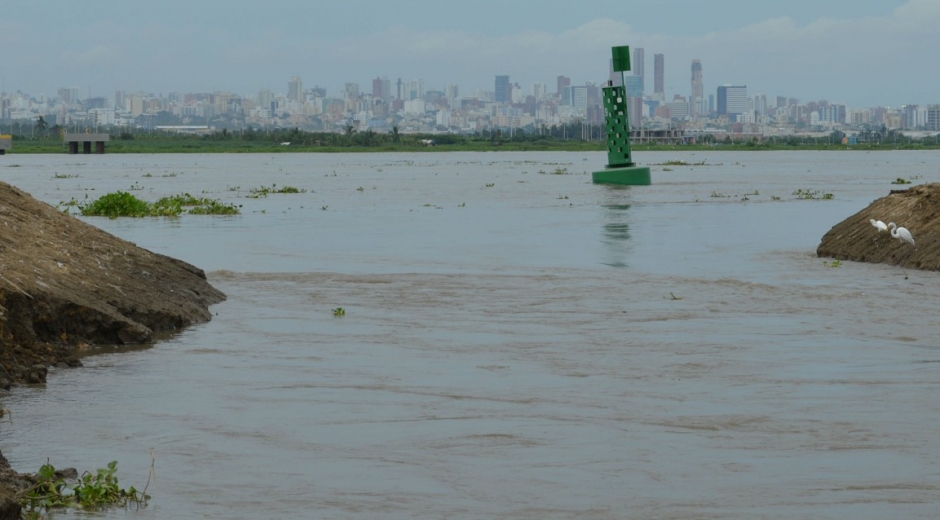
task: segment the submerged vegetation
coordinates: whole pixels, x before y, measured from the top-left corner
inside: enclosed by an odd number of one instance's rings
[[[61,204],[67,212],[69,207],[77,207],[82,216],[105,216],[111,218],[126,217],[177,216],[185,213],[204,215],[234,215],[240,213],[238,207],[232,204],[227,204],[215,199],[198,198],[186,193],[162,198],[152,203],[144,201],[127,192],[117,191],[103,196],[87,204],[80,203],[74,199]]]

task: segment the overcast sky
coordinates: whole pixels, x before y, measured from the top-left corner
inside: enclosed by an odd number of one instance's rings
[[[940,0],[584,0],[560,2],[541,0],[393,0],[287,0],[251,1],[167,0],[146,2],[116,1],[11,0],[0,15],[0,91],[54,95],[59,87],[79,87],[83,95],[111,97],[116,89],[157,93],[226,91],[251,95],[264,88],[285,94],[290,76],[301,76],[305,88],[318,85],[337,96],[346,82],[359,83],[361,91],[370,92],[373,77],[424,79],[426,89],[442,89],[448,83],[458,83],[462,97],[480,89],[493,91],[495,75],[507,74],[528,93],[533,83],[545,83],[553,93],[557,75],[571,76],[573,84],[606,81],[611,46],[627,45],[646,49],[646,92],[652,91],[653,54],[665,54],[665,95],[690,95],[691,60],[702,60],[706,96],[722,84],[748,85],[748,93],[798,97],[802,103],[823,99],[856,107],[940,103]]]

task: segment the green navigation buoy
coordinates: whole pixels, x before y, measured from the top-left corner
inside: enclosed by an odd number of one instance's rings
[[[613,70],[621,73],[621,85],[615,86],[611,84],[603,88],[608,157],[608,163],[604,170],[592,172],[593,182],[598,184],[651,185],[650,167],[637,165],[633,162],[630,141],[627,98],[622,73],[630,70],[630,57],[629,46],[612,47]]]

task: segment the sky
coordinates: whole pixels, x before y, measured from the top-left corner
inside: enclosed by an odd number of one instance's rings
[[[156,93],[225,91],[249,96],[263,89],[285,94],[290,77],[299,75],[305,88],[320,86],[339,96],[346,82],[359,83],[360,91],[371,92],[372,78],[422,79],[427,90],[458,84],[461,96],[494,89],[495,75],[507,75],[528,94],[533,83],[543,83],[554,93],[557,75],[570,76],[574,85],[607,81],[611,46],[644,47],[646,92],[652,92],[653,54],[665,54],[665,97],[690,94],[691,60],[701,60],[706,97],[723,84],[746,85],[749,95],[797,97],[801,103],[823,100],[858,107],[940,103],[940,0],[585,0],[561,2],[542,0],[335,0],[327,3],[304,0],[243,1],[173,0],[142,2],[115,1],[11,0],[0,15],[0,91],[55,95],[59,87],[78,87],[83,95],[112,97],[115,90]]]

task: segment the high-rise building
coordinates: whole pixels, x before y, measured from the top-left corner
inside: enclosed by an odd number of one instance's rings
[[[693,116],[700,113],[700,107],[704,97],[703,81],[702,76],[702,66],[700,60],[696,59],[692,61],[691,70],[691,88],[690,105]]]
[[[405,86],[404,99],[407,100],[423,99],[424,93],[424,83],[422,79],[414,79],[407,82]]]
[[[940,104],[929,104],[926,109],[925,126],[927,130],[936,131],[940,130]]]
[[[459,89],[457,84],[448,84],[445,88],[445,97],[447,101],[448,105],[451,109],[455,109],[459,108]]]
[[[391,99],[391,83],[388,78],[382,77],[384,78],[374,78],[372,82],[372,95],[374,100],[381,100],[387,104]]]
[[[664,98],[664,54],[654,54],[654,94],[658,94],[661,99]]]
[[[643,81],[641,76],[624,76],[625,84],[626,95],[631,98],[643,98]]]
[[[571,83],[571,77],[561,76],[561,75],[557,77],[557,95],[562,96],[566,87],[570,87]]]
[[[259,106],[265,109],[269,109],[272,103],[275,99],[274,93],[268,89],[261,89],[258,94],[257,99]]]
[[[498,103],[512,103],[512,86],[510,82],[510,77],[507,75],[497,75],[495,78],[495,101]]]
[[[302,102],[303,92],[302,81],[300,77],[294,76],[289,80],[288,87],[288,92],[287,99],[298,103]]]
[[[720,115],[727,115],[734,116],[742,114],[748,110],[749,101],[747,94],[747,86],[722,85],[717,88],[717,113]]]
[[[547,89],[546,85],[543,83],[534,83],[532,86],[532,95],[537,101],[541,99],[546,95]]]
[[[640,83],[642,88],[644,88],[645,68],[645,56],[643,48],[636,48],[634,51],[632,67],[633,75],[641,78]]]

